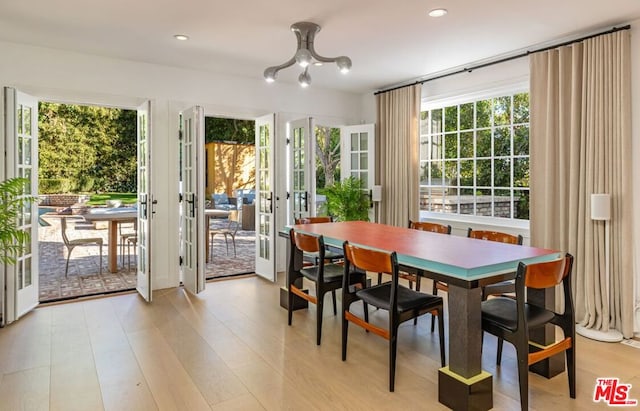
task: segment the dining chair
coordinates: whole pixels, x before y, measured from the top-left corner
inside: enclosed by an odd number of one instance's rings
[[[522,235],[513,235],[497,231],[475,230],[468,228],[468,237],[517,245],[523,245],[523,239]],[[482,287],[482,299],[486,300],[489,295],[502,295],[516,292],[515,291],[515,284],[513,280],[504,281],[487,285]]]
[[[333,216],[315,216],[313,217],[303,217],[294,219],[295,224],[307,224],[328,223],[333,222]],[[343,259],[344,257],[342,253],[334,251],[330,247],[326,246],[325,249],[325,258],[331,262],[334,262]],[[309,256],[310,258],[317,259],[317,255],[315,256]],[[315,263],[317,264],[317,260]]]
[[[325,256],[325,246],[323,236],[318,236],[302,233],[291,229],[289,235],[291,249],[287,274],[288,302],[288,326],[292,325],[294,294],[316,305],[316,320],[317,336],[316,341],[318,346],[321,342],[324,296],[327,292],[331,292],[335,316],[337,311],[335,290],[342,287],[344,271],[342,265],[327,263]],[[313,282],[315,287],[315,296],[309,295],[296,285],[305,279]],[[317,265],[304,265],[300,254],[304,252],[318,254]]]
[[[228,223],[226,227],[217,229],[210,229],[209,232],[210,239],[209,244],[210,250],[209,255],[212,259],[213,251],[213,241],[216,235],[220,235],[224,236],[227,256],[229,253],[229,246],[228,239],[231,238],[234,252],[234,257],[237,257],[236,248],[235,237],[239,228],[238,210],[230,210],[228,217]]]
[[[435,223],[411,221],[410,219],[409,224],[409,228],[424,231],[426,231],[444,234],[450,234],[452,226]],[[400,271],[400,277],[408,281],[410,289],[413,289],[413,283],[415,282],[415,290],[420,292],[422,272],[411,273]],[[382,273],[378,273],[378,284],[380,284],[382,280]],[[432,333],[434,328],[432,318]],[[417,323],[417,318],[413,320]]]
[[[73,249],[78,246],[84,245],[97,244],[100,249],[100,255],[99,274],[103,273],[102,272],[102,250],[103,240],[101,237],[91,238],[85,238],[69,239],[67,233],[67,217],[63,217],[60,219],[61,229],[61,233],[64,245],[68,249],[65,270],[65,278],[67,277],[68,273],[69,262]]]
[[[124,251],[126,245],[127,247],[127,253],[129,250],[129,246],[128,238],[137,236],[137,219],[132,219],[130,220],[124,220],[118,223],[119,234],[120,240],[119,244],[120,248],[120,262],[124,267]],[[124,225],[132,223],[133,232],[124,232],[123,229]]]
[[[427,313],[438,316],[441,365],[445,366],[444,324],[443,317],[443,298],[433,295],[415,291],[399,284],[399,267],[396,252],[385,252],[361,247],[345,242],[343,246],[345,256],[342,305],[342,360],[346,362],[348,330],[349,322],[357,325],[389,341],[389,391],[394,392],[398,331],[398,327],[404,322]],[[392,275],[391,281],[367,288],[350,287],[347,282],[348,274],[354,268],[364,271],[381,272]],[[370,323],[367,318],[363,319],[350,311],[351,304],[359,300],[382,310],[388,311],[388,325],[386,329]],[[365,306],[365,314],[369,313]]]
[[[565,351],[570,397],[575,399],[575,318],[571,287],[573,257],[568,253],[566,256],[554,261],[529,264],[520,263],[516,272],[515,287],[516,298],[497,297],[482,302],[482,329],[498,338],[499,342],[505,340],[511,343],[516,348],[520,394],[521,410],[528,410],[528,366]],[[526,289],[549,289],[555,287],[562,283],[564,299],[564,309],[559,313],[542,305],[526,301]],[[529,342],[530,331],[544,327],[548,324],[552,324],[562,329],[564,335],[562,340],[551,345],[543,347]],[[501,361],[501,351],[496,360],[498,366]]]

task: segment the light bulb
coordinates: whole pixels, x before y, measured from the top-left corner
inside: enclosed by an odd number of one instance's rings
[[[303,73],[301,73],[298,79],[299,83],[300,83],[301,87],[306,88],[311,84],[311,78],[306,69]]]
[[[341,72],[341,73],[345,74],[349,72],[352,66],[352,63],[349,57],[343,56],[341,56],[336,58],[336,63]]]
[[[273,83],[276,80],[277,76],[277,71],[274,67],[270,67],[264,70],[264,76],[265,80],[269,83]]]
[[[312,56],[310,52],[305,48],[301,48],[296,52],[295,57],[296,61],[301,67],[306,68],[310,64],[312,60]]]

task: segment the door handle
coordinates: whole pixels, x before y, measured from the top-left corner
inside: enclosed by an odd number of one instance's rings
[[[147,205],[148,203],[147,198],[147,194],[142,194],[140,197],[140,201],[139,201],[141,208],[142,217],[143,219],[147,219]]]
[[[267,200],[269,201],[269,213],[272,214],[273,212],[273,192],[270,192]]]
[[[308,212],[308,198],[309,196],[307,191],[305,191],[304,196],[304,202],[305,208],[305,212]]]

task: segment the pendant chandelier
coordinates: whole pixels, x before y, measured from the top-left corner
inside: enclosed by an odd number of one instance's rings
[[[310,65],[320,65],[335,62],[342,73],[348,73],[352,65],[350,58],[346,56],[341,56],[333,58],[324,57],[318,54],[314,48],[314,39],[316,34],[320,31],[321,27],[315,23],[307,22],[298,22],[291,25],[291,29],[295,34],[297,38],[297,49],[293,57],[281,65],[269,67],[264,71],[264,77],[267,82],[273,82],[277,79],[277,74],[280,70],[291,66],[297,64],[305,70],[299,75],[298,80],[302,87],[308,87],[311,83],[311,78],[308,71]]]

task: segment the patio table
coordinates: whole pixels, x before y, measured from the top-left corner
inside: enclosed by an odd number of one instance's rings
[[[111,273],[115,273],[118,271],[117,264],[117,246],[118,240],[117,235],[118,229],[118,225],[125,222],[136,222],[138,212],[137,208],[131,207],[121,207],[119,208],[96,208],[90,209],[88,213],[83,215],[84,219],[89,222],[106,221],[109,223],[108,228],[108,268]]]

